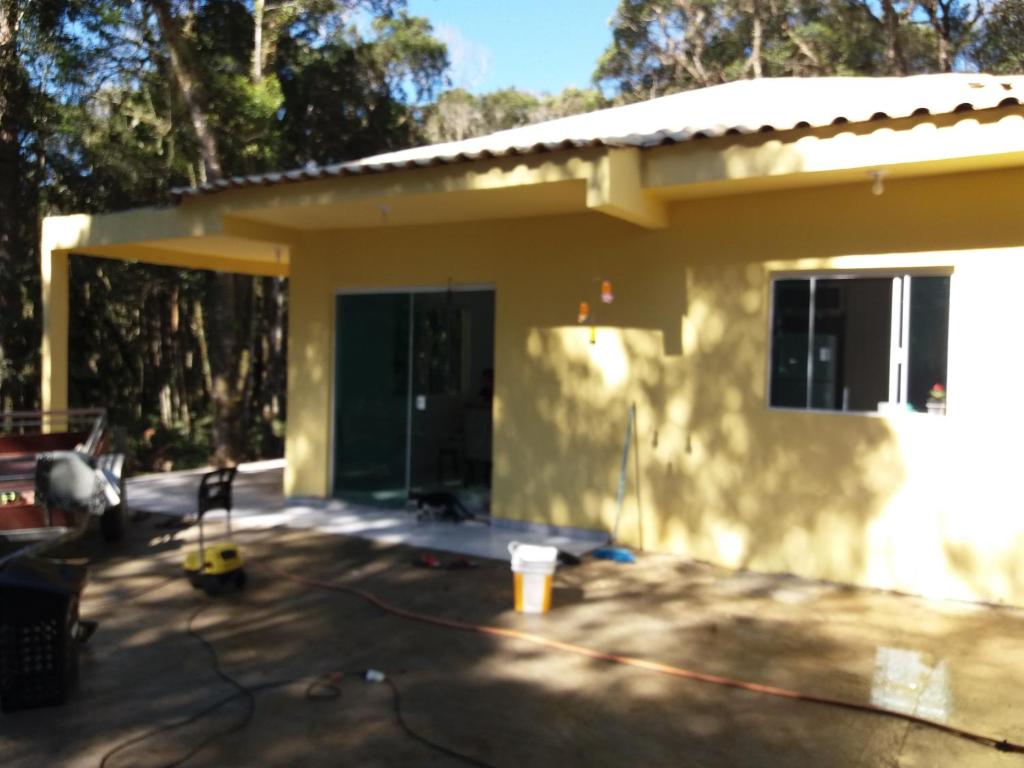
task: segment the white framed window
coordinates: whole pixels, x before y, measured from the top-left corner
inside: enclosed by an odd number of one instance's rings
[[[945,413],[950,284],[949,274],[866,274],[776,276],[772,281],[771,355],[769,377],[769,403],[770,407],[854,412],[907,411]]]

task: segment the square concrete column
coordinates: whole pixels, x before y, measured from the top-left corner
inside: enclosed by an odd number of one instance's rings
[[[69,317],[69,252],[51,248],[44,233],[41,248],[41,283],[43,322],[41,357],[41,405],[44,410],[61,410],[68,408],[68,339]]]

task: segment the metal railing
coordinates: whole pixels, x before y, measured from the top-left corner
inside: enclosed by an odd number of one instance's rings
[[[50,433],[88,433],[87,439],[80,445],[80,450],[89,455],[94,455],[99,448],[107,428],[107,417],[106,410],[102,408],[80,408],[74,409],[0,412],[0,436],[11,435],[28,435]]]

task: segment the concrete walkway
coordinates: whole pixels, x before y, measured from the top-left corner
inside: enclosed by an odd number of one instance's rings
[[[285,499],[282,493],[283,460],[272,460],[241,465],[234,484],[234,525],[242,531],[281,527],[344,535],[391,544],[403,544],[418,548],[507,561],[509,557],[508,546],[513,541],[551,545],[577,555],[588,552],[604,543],[605,537],[586,532],[547,534],[531,530],[517,530],[498,521],[493,525],[470,521],[457,524],[437,521],[417,522],[415,510],[373,508],[339,500]],[[185,518],[195,516],[199,482],[206,469],[138,476],[127,481],[130,508]],[[212,522],[223,517],[221,513],[209,513]]]

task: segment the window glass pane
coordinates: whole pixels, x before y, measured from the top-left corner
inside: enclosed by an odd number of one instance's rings
[[[777,407],[807,407],[807,359],[810,303],[810,280],[779,280],[774,283],[770,404]]]
[[[888,399],[892,278],[858,278],[854,279],[817,279],[815,287],[814,312],[814,344],[812,352],[812,374],[811,407],[820,409],[858,411],[877,411],[879,403]]]
[[[949,312],[950,277],[911,277],[910,309],[908,401],[916,411],[926,411],[932,388],[937,384],[941,385],[944,394],[946,385]],[[943,396],[940,410],[944,411],[944,400]],[[939,403],[940,398],[933,398],[933,402]]]

